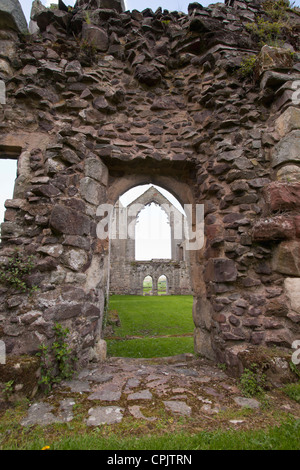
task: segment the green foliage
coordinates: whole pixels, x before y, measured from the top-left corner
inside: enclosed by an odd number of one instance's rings
[[[247,397],[251,397],[259,395],[263,395],[266,384],[266,378],[262,371],[258,368],[257,364],[252,364],[250,369],[245,368],[243,373],[240,378],[240,383],[243,394]]]
[[[285,34],[290,29],[290,25],[288,11],[292,9],[290,2],[287,0],[266,0],[263,4],[263,8],[265,15],[258,18],[256,22],[246,24],[246,29],[255,37],[261,47],[266,44],[272,46],[279,46],[284,39]],[[265,14],[268,18],[266,19]]]
[[[80,44],[80,49],[89,59],[93,60],[95,57],[97,53],[97,48],[92,40],[92,42],[90,42],[86,40],[82,40]]]
[[[6,401],[7,400],[8,400],[13,391],[14,380],[7,381],[4,385],[2,392],[2,394]]]
[[[91,21],[88,10],[86,13],[85,20],[86,24],[91,24]]]
[[[37,290],[37,286],[29,286],[26,277],[31,273],[35,266],[35,257],[32,255],[27,255],[16,250],[9,259],[7,264],[2,264],[0,271],[0,282],[12,288],[25,293],[26,292],[30,294]]]
[[[262,46],[266,44],[272,46],[278,46],[280,40],[282,36],[282,30],[284,26],[282,22],[276,21],[278,22],[268,21],[264,20],[263,18],[259,18],[256,23],[248,23],[245,28],[254,35],[258,41],[259,45]]]
[[[298,403],[300,403],[300,382],[296,383],[294,383],[286,385],[283,389],[283,392],[290,398],[294,400]]]
[[[253,55],[243,59],[238,73],[242,78],[251,79],[253,76],[256,63],[256,56]]]
[[[296,364],[294,364],[291,360],[289,363],[289,366],[291,370],[294,374],[300,378],[300,372]]]
[[[53,385],[67,379],[71,379],[74,372],[73,366],[74,358],[72,358],[72,351],[67,342],[66,343],[66,338],[69,332],[68,328],[63,328],[60,324],[56,323],[53,328],[55,338],[50,348],[42,343],[36,356],[40,357],[41,377],[39,382],[45,390],[46,393],[51,391]]]

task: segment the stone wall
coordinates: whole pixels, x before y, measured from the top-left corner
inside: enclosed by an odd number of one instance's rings
[[[36,257],[35,270],[28,276],[27,283],[38,285],[39,291],[29,297],[2,284],[0,294],[0,333],[9,354],[34,353],[42,342],[52,342],[52,325],[57,321],[70,327],[72,345],[82,363],[96,357],[104,310],[108,268],[108,240],[99,240],[96,235],[98,204],[105,202],[115,204],[121,194],[135,185],[147,183],[157,184],[172,192],[181,203],[205,204],[205,247],[190,254],[191,275],[194,297],[195,347],[197,352],[235,368],[238,353],[252,346],[291,348],[293,341],[299,338],[300,241],[299,236],[299,104],[297,88],[300,79],[299,34],[299,11],[287,11],[292,26],[284,33],[283,48],[263,47],[247,25],[267,16],[260,2],[231,0],[227,5],[217,4],[204,8],[196,2],[190,5],[188,14],[158,10],[125,12],[100,8],[83,0],[73,11],[45,10],[34,17],[39,30],[34,36],[17,34],[10,21],[1,26],[0,80],[5,84],[5,98],[0,105],[0,157],[18,158],[18,176],[13,199],[6,202],[5,222],[2,226],[1,264],[5,266],[15,248]],[[258,56],[253,81],[239,75],[243,61],[251,55]]]

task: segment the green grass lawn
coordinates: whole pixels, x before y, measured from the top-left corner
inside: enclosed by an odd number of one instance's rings
[[[120,327],[115,328],[115,336],[119,339],[111,339],[107,341],[108,345],[108,354],[111,356],[130,357],[159,357],[170,356],[183,353],[194,353],[193,338],[194,325],[192,315],[193,296],[147,296],[115,295],[110,297],[110,302],[109,306],[110,310],[117,310],[121,323]],[[137,336],[141,339],[133,338],[127,338]],[[166,338],[161,338],[161,336],[170,336]]]

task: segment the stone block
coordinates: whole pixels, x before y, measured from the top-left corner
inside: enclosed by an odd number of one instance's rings
[[[81,179],[80,184],[80,192],[82,197],[88,202],[94,205],[98,205],[105,202],[105,189],[98,183],[96,181],[89,177],[85,177]]]
[[[271,159],[271,164],[273,168],[284,163],[295,162],[300,163],[300,130],[293,130],[282,139],[279,142],[275,147]]]
[[[204,277],[206,281],[221,282],[231,282],[236,280],[237,276],[237,271],[236,266],[234,261],[229,259],[223,258],[215,258],[209,260],[206,266],[205,270]]]
[[[300,183],[272,182],[263,189],[264,196],[267,203],[271,211],[276,212],[274,211],[294,210],[300,208]]]
[[[293,218],[286,216],[278,216],[276,217],[270,217],[266,219],[259,220],[253,227],[252,234],[252,239],[255,241],[280,240],[290,239],[294,238],[296,233],[295,226]]]
[[[300,182],[300,166],[294,165],[286,165],[284,166],[278,170],[276,175],[278,181],[283,181],[291,183],[292,182]]]
[[[291,309],[295,312],[299,314],[300,314],[300,278],[286,278],[284,282],[284,286],[285,292],[288,298],[289,298]]]
[[[278,272],[294,276],[300,276],[300,241],[296,240],[291,241],[285,241],[280,244],[276,250],[273,259],[273,269]]]
[[[291,348],[292,340],[292,336],[290,332],[286,329],[280,329],[276,330],[267,330],[265,336],[265,344],[269,347],[275,346],[280,347]]]
[[[91,24],[84,23],[82,29],[82,39],[84,43],[94,48],[98,51],[102,52],[106,52],[108,50],[109,42],[107,33],[101,28]]]
[[[84,267],[87,262],[88,258],[86,253],[84,250],[80,249],[71,249],[64,253],[64,254],[62,258],[65,265],[69,268],[74,271],[79,271]]]
[[[106,186],[107,186],[108,180],[108,170],[106,166],[98,159],[94,158],[88,158],[85,162],[85,176],[96,180]]]
[[[89,218],[85,215],[74,210],[66,207],[62,205],[56,205],[53,209],[51,214],[50,221],[50,226],[52,230],[56,233],[71,235],[78,235],[80,236],[89,235],[90,233],[91,226]]]
[[[300,109],[291,106],[284,111],[275,122],[275,127],[276,133],[277,131],[281,138],[293,130],[295,130],[300,129]]]
[[[215,354],[212,347],[211,334],[207,331],[203,329],[199,328],[195,328],[194,339],[194,345],[195,353],[200,354],[200,355],[212,360],[215,360]]]
[[[21,6],[19,0],[0,0],[0,29],[10,28],[16,31],[24,34],[28,33],[27,21],[25,17]]]
[[[281,70],[286,69],[290,69],[293,65],[293,58],[291,53],[289,49],[267,46],[269,45],[264,45],[261,50],[256,62],[255,72],[258,77],[266,71],[274,69],[279,69]]]
[[[149,65],[138,65],[136,68],[135,74],[135,78],[141,83],[146,85],[150,87],[157,85],[161,82],[161,74],[157,68],[153,66]]]

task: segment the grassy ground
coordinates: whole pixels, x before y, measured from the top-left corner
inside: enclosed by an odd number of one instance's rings
[[[192,318],[192,308],[193,300],[192,296],[121,296],[115,295],[110,297],[110,309],[118,312],[121,326],[114,328],[114,333],[107,338],[108,348],[108,353],[110,356],[133,357],[161,357],[194,352],[193,337],[194,324]]]
[[[59,424],[58,423],[42,427],[35,425],[24,428],[18,422],[25,415],[26,406],[20,404],[14,408],[0,414],[0,450],[41,450],[46,446],[53,450],[130,450],[134,451],[149,450],[174,450],[178,451],[185,450],[299,450],[300,434],[300,421],[286,416],[273,416],[266,414],[268,421],[273,419],[275,424],[271,426],[262,422],[260,429],[233,430],[223,423],[228,422],[226,414],[221,413],[219,417],[219,426],[210,429],[209,421],[201,426],[183,417],[171,418],[162,414],[159,420],[153,423],[128,418],[121,423],[113,425],[104,425],[94,428],[88,428],[85,424],[83,419],[87,411],[83,412],[84,404],[77,406],[74,419],[71,423]],[[252,415],[256,415],[256,411],[244,409],[237,417],[251,420]]]
[[[48,447],[52,450],[97,450],[164,451],[221,450],[300,450],[300,421],[293,412],[293,406],[289,406],[289,413],[280,406],[286,404],[287,398],[299,403],[299,384],[292,384],[278,391],[271,391],[260,409],[243,408],[239,410],[224,409],[212,417],[203,415],[201,419],[176,416],[171,416],[163,410],[151,410],[159,418],[155,421],[137,420],[128,414],[121,423],[110,425],[102,425],[95,428],[87,427],[85,421],[92,404],[85,393],[75,393],[74,419],[68,423],[58,423],[42,427],[35,425],[23,428],[19,423],[27,414],[29,402],[22,402],[8,408],[0,408],[0,450],[38,450]],[[185,343],[192,342],[193,323],[192,318],[192,298],[187,296],[150,297],[112,296],[109,308],[118,310],[121,326],[115,329],[115,339],[109,341],[109,349],[111,354],[122,356],[127,353],[139,356],[150,357],[155,355],[166,356],[184,352]],[[67,396],[54,390],[47,399],[55,407],[57,402]],[[236,424],[230,424],[230,420],[243,420],[242,429],[235,429]],[[116,340],[117,334],[122,340]]]

